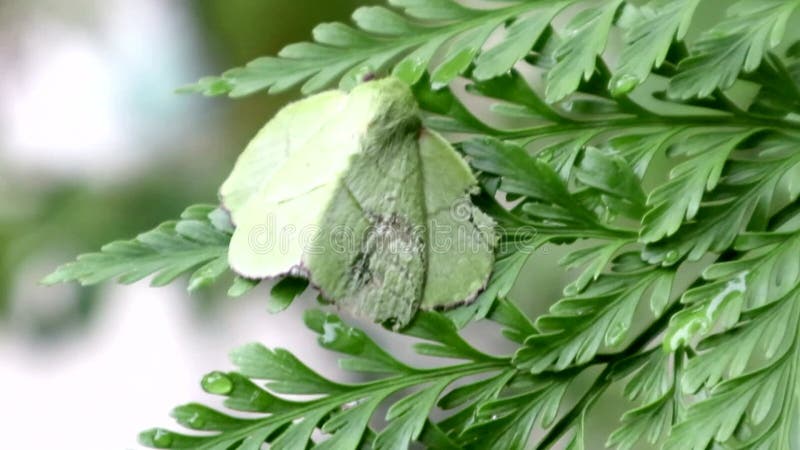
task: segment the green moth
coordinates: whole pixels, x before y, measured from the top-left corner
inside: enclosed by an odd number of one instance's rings
[[[398,79],[388,78],[362,83],[348,93],[337,90],[321,93],[288,105],[269,121],[244,150],[220,191],[222,202],[236,227],[229,247],[229,265],[241,276],[258,279],[290,274],[306,276],[326,300],[378,322],[392,322],[397,329],[407,324],[418,309],[446,308],[470,301],[484,288],[492,268],[495,241],[494,222],[470,202],[478,183],[464,160],[441,136],[422,126],[419,111],[409,87]]]

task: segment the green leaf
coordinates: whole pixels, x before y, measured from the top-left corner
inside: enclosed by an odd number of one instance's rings
[[[708,251],[720,252],[729,247],[740,233],[746,230],[760,231],[767,223],[771,212],[788,197],[790,202],[797,198],[797,192],[793,192],[796,177],[800,172],[800,157],[794,150],[796,144],[794,140],[777,137],[775,141],[764,142],[756,157],[739,157],[728,163],[719,186],[707,195],[697,213],[699,219],[686,224],[674,235],[657,243],[649,244],[643,253],[644,258],[653,263],[661,262],[669,264],[685,256],[690,260],[698,260]],[[719,179],[714,167],[709,177],[706,186]],[[699,188],[699,172],[693,172],[690,183],[698,183],[695,188]],[[687,216],[693,209],[693,202],[684,202],[682,206],[688,204]],[[659,210],[664,211],[665,206],[653,209],[644,220]],[[706,171],[709,167],[703,161],[700,171]],[[675,214],[673,210],[666,214]]]
[[[524,346],[517,351],[513,359],[518,368],[537,374],[550,369],[563,370],[574,364],[580,365],[590,361],[602,347],[617,347],[624,341],[630,328],[636,308],[647,292],[652,292],[653,286],[661,284],[662,279],[672,281],[675,272],[667,270],[652,270],[644,273],[612,274],[604,275],[590,285],[583,293],[562,299],[550,308],[550,314],[537,318],[536,327],[540,332],[528,337]]]
[[[677,414],[675,382],[681,365],[672,355],[656,348],[619,362],[614,367],[615,377],[624,378],[633,373],[624,390],[625,396],[632,401],[641,401],[641,405],[625,413],[621,419],[622,425],[610,435],[606,445],[621,450],[634,449],[639,442],[646,442],[652,445],[659,442],[668,435]]]
[[[585,448],[584,444],[585,438],[585,414],[584,412],[579,420],[572,438],[569,442],[565,448],[565,450],[584,450]]]
[[[473,404],[496,397],[500,392],[508,383],[515,374],[514,370],[507,370],[495,376],[456,388],[449,392],[439,400],[438,405],[444,409],[451,409],[463,406],[466,404]]]
[[[582,79],[589,80],[594,72],[595,68],[595,59],[604,51],[608,35],[617,9],[622,2],[621,0],[611,0],[599,7],[590,7],[581,11],[573,17],[565,29],[563,42],[555,51],[556,65],[548,72],[547,79],[546,96],[548,103],[554,103],[563,99],[577,89]]]
[[[691,57],[682,60],[678,68],[679,73],[670,80],[668,91],[671,98],[686,99],[696,96],[705,97],[711,94],[718,88],[726,89],[732,86],[740,72],[751,72],[759,66],[766,52],[780,43],[789,17],[798,4],[795,0],[741,0],[729,8],[727,18],[701,36],[700,40],[693,45]]]
[[[149,430],[139,435],[142,445],[157,448],[208,450],[260,450],[266,442],[271,448],[282,450],[308,448],[338,450],[356,450],[368,442],[374,448],[405,449],[416,439],[437,442],[445,448],[452,448],[453,441],[437,426],[429,422],[427,418],[445,388],[457,380],[494,375],[498,370],[507,369],[501,377],[495,378],[491,389],[484,389],[462,408],[468,414],[475,415],[478,399],[493,399],[515,374],[502,360],[463,361],[457,365],[422,370],[403,365],[379,347],[361,331],[344,324],[338,317],[313,310],[304,317],[309,327],[321,334],[319,341],[322,346],[349,356],[340,362],[347,369],[384,373],[390,375],[357,384],[339,384],[318,375],[285,350],[270,350],[258,344],[251,344],[233,352],[232,359],[238,367],[238,372],[213,372],[205,376],[201,385],[207,392],[225,397],[224,405],[229,409],[252,413],[241,419],[196,403],[182,406],[173,410],[173,416],[179,424],[191,430],[204,431],[202,435],[191,436],[160,429]],[[392,395],[402,392],[402,397],[391,406],[386,415],[387,425],[375,435],[368,427],[383,402]],[[252,380],[265,380],[268,391],[259,387]],[[283,399],[276,394],[292,395],[296,400]],[[444,341],[455,341],[451,336]]]
[[[685,127],[674,127],[655,132],[643,134],[628,134],[615,137],[608,142],[609,147],[624,157],[629,163],[637,177],[641,179],[645,176],[652,160],[657,154],[664,152],[673,139],[685,131]]]
[[[509,73],[503,73],[491,79],[483,80],[467,86],[469,92],[489,98],[501,100],[507,103],[492,105],[492,111],[497,113],[510,112],[515,117],[552,120],[557,122],[567,120],[541,98],[518,70],[510,69]],[[496,130],[495,132],[485,134],[500,134]]]
[[[336,392],[346,388],[343,386],[332,382],[316,373],[301,362],[288,351],[281,349],[270,350],[259,344],[249,344],[231,352],[231,359],[238,367],[241,374],[249,378],[268,380],[268,387],[273,391],[281,393],[306,394],[314,394]]]
[[[317,450],[322,450],[357,449],[367,428],[370,419],[381,402],[389,392],[384,391],[379,393],[337,413],[321,427],[323,431],[333,436],[314,447]]]
[[[289,307],[294,299],[303,293],[306,289],[308,285],[308,280],[298,277],[289,276],[282,279],[272,287],[270,294],[270,299],[268,303],[268,311],[271,313],[277,313],[282,311]]]
[[[700,0],[656,0],[645,4],[636,10],[639,16],[630,29],[626,30],[625,43],[620,58],[619,66],[614,71],[614,75],[609,83],[608,88],[611,94],[616,96],[625,94],[643,82],[650,74],[651,69],[662,65],[674,40],[682,40],[688,31],[691,19]]]
[[[494,29],[499,26],[504,20],[495,20],[487,23],[482,26],[469,31],[455,38],[449,51],[444,57],[442,62],[438,66],[431,75],[431,86],[435,89],[439,89],[446,86],[459,75],[467,69],[475,57]]]
[[[489,316],[491,320],[500,324],[505,327],[502,332],[505,337],[512,341],[522,344],[526,337],[536,332],[536,329],[529,319],[512,303],[508,300],[503,298],[499,298],[494,304]]]
[[[568,268],[575,268],[581,266],[586,266],[582,273],[572,282],[564,288],[564,295],[574,295],[580,292],[592,281],[597,279],[619,250],[630,242],[623,240],[615,240],[601,245],[575,250],[564,257],[559,263]]]
[[[425,424],[427,418],[441,392],[454,380],[445,378],[429,386],[424,387],[415,393],[404,398],[391,406],[386,414],[387,426],[377,437],[373,445],[376,450],[403,450],[408,448],[409,444],[419,436]]]
[[[663,447],[668,450],[704,450],[711,441],[724,442],[729,440],[743,419],[747,419],[754,426],[761,425],[765,418],[762,408],[771,406],[781,406],[786,397],[782,391],[786,391],[786,387],[797,381],[796,377],[788,378],[791,364],[786,362],[796,355],[792,352],[787,356],[764,368],[721,384],[711,391],[710,397],[690,407],[684,420],[672,429],[672,433]]]
[[[474,348],[458,334],[458,330],[453,322],[443,315],[435,312],[421,312],[409,326],[403,330],[404,334],[436,343],[419,343],[414,345],[415,350],[421,354],[447,358],[468,359],[478,361],[490,361],[494,358]]]
[[[236,276],[232,284],[227,293],[231,297],[238,297],[242,296],[248,292],[250,292],[253,288],[259,284],[260,280],[254,280]]]
[[[791,324],[788,318],[793,317],[793,306],[791,302],[798,298],[796,293],[775,304],[767,306],[748,312],[740,324],[728,331],[710,337],[702,341],[697,347],[704,352],[689,362],[682,384],[686,392],[695,392],[705,385],[714,386],[724,377],[735,377],[744,372],[750,359],[755,355],[772,358],[781,350],[786,339],[793,336],[785,331]]]
[[[501,450],[520,450],[525,449],[533,428],[538,420],[544,428],[549,427],[557,414],[568,383],[550,383],[531,391],[497,399],[483,404],[478,411],[477,422],[464,433],[464,440],[473,443],[467,448]]]
[[[227,247],[230,235],[227,231],[216,228],[209,217],[215,210],[214,206],[198,205],[189,208],[182,214],[180,220],[163,223],[155,229],[142,234],[130,241],[116,241],[102,247],[100,252],[81,255],[75,261],[62,266],[41,281],[46,285],[78,280],[83,285],[93,285],[111,279],[126,284],[133,283],[151,275],[155,275],[151,282],[152,286],[164,286],[184,274],[190,273],[189,290],[193,291],[212,283],[227,271]]]
[[[489,138],[484,138],[466,142],[462,147],[464,152],[471,158],[470,163],[475,169],[501,176],[500,189],[506,193],[522,195],[541,202],[557,205],[568,211],[574,209],[578,220],[582,220],[584,216],[590,214],[571,195],[564,182],[548,164],[533,158],[522,147]]]
[[[444,58],[432,67],[433,79],[436,85],[444,86],[461,73],[480,55],[481,47],[491,32],[518,17],[542,16],[537,22],[525,22],[543,27],[559,9],[555,5],[515,0],[494,8],[470,8],[451,0],[438,0],[427,2],[412,0],[391,0],[389,4],[403,10],[404,14],[383,7],[373,6],[359,8],[352,14],[356,27],[340,23],[327,23],[317,26],[313,32],[314,41],[289,45],[279,52],[278,57],[263,57],[253,60],[244,67],[229,70],[219,77],[204,77],[195,84],[182,88],[181,92],[196,92],[208,95],[228,94],[235,98],[266,89],[273,93],[284,91],[302,83],[303,94],[314,93],[339,80],[341,85],[352,86],[361,81],[357,75],[364,73],[382,73],[394,65],[393,74],[412,85],[423,75],[435,54],[443,49]],[[493,61],[502,61],[507,71],[518,60],[524,57],[536,38],[526,25],[524,35],[529,44],[519,44],[520,24],[495,45],[496,50],[488,58],[492,65],[491,71],[484,57],[482,65],[484,75],[497,70]],[[558,2],[562,9],[567,2]]]
[[[652,445],[657,443],[668,434],[671,427],[674,411],[673,396],[671,392],[650,403],[625,413],[622,417],[622,426],[616,430],[610,435],[606,446],[615,448],[619,450],[628,450],[636,448],[638,442],[643,441]]]
[[[660,186],[650,193],[647,203],[650,209],[644,217],[640,238],[644,242],[653,242],[675,233],[685,219],[693,219],[697,213],[704,192],[715,188],[722,174],[723,168],[729,155],[740,142],[752,134],[755,130],[734,130],[713,133],[695,134],[687,137],[674,148],[673,155],[681,155],[691,158],[679,164],[671,171],[670,181]]]
[[[303,315],[306,326],[319,334],[318,342],[321,347],[351,356],[352,358],[339,358],[339,366],[347,370],[362,372],[391,373],[408,373],[414,370],[390,356],[362,331],[347,325],[336,315],[324,313],[318,310],[309,310]]]
[[[589,147],[584,152],[576,176],[578,181],[618,201],[611,208],[638,220],[644,212],[646,199],[639,180],[636,175],[623,157],[594,147]]]
[[[475,62],[475,68],[472,75],[478,80],[487,80],[502,75],[511,70],[514,65],[525,57],[548,26],[553,18],[565,6],[566,2],[557,2],[553,5],[544,7],[540,10],[535,10],[527,16],[518,17],[507,29],[507,36],[498,44],[481,53]]]

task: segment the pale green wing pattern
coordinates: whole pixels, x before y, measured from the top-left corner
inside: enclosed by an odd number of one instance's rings
[[[288,105],[278,112],[257,134],[239,157],[232,172],[220,188],[220,194],[224,205],[232,215],[232,219],[236,222],[238,214],[249,198],[259,192],[260,188],[282,168],[291,155],[303,149],[308,140],[316,135],[337,116],[337,112],[345,107],[347,100],[346,94],[340,91],[328,91]]]
[[[472,204],[469,196],[477,182],[461,156],[440,136],[422,128],[416,104],[407,85],[391,78],[362,84],[348,94],[332,91],[314,96],[286,107],[264,128],[243,153],[220,194],[236,225],[229,251],[229,263],[236,272],[248,278],[269,278],[293,272],[308,277],[325,298],[347,309],[380,322],[391,321],[399,328],[409,322],[418,308],[448,307],[471,300],[483,287],[492,269],[494,241],[493,222]]]
[[[425,198],[428,235],[428,255],[426,281],[421,306],[426,309],[452,306],[471,301],[484,287],[494,263],[493,255],[495,243],[494,221],[472,203],[470,193],[476,189],[477,181],[466,163],[447,141],[434,132],[427,130],[419,138],[419,150],[422,166],[423,190]]]
[[[221,193],[222,204],[230,211],[236,229],[229,249],[229,261],[234,271],[248,278],[267,278],[301,270],[304,265],[304,248],[317,231],[325,208],[329,203],[349,163],[351,156],[360,150],[360,142],[374,116],[378,106],[375,101],[376,90],[363,88],[348,95],[337,91],[326,92],[295,103],[283,109],[273,120],[269,122],[242,154],[231,175],[222,186]]]

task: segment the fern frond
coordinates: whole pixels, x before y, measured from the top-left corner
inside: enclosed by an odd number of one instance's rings
[[[665,449],[705,449],[711,441],[724,443],[732,439],[741,442],[751,441],[744,448],[790,448],[792,432],[787,420],[800,412],[797,407],[797,387],[800,380],[796,366],[800,360],[797,324],[800,319],[800,285],[796,285],[794,289],[777,302],[749,312],[741,324],[727,332],[708,339],[705,344],[709,348],[690,360],[687,375],[691,375],[683,386],[687,393],[706,383],[711,386],[708,398],[693,405],[688,409],[686,416],[675,428],[665,445]],[[737,375],[743,371],[757,346],[762,347],[768,362],[742,375]],[[729,365],[733,377],[719,384],[714,384]]]
[[[305,324],[319,335],[319,346],[342,354],[340,366],[372,380],[353,384],[339,383],[308,368],[288,351],[252,345],[233,353],[237,372],[208,374],[202,385],[210,393],[225,396],[226,412],[194,404],[175,409],[177,422],[200,433],[180,434],[158,429],[142,434],[143,443],[158,448],[232,450],[316,448],[329,449],[403,449],[418,442],[430,448],[527,449],[535,428],[545,431],[536,448],[542,450],[564,441],[570,450],[582,449],[593,409],[609,387],[624,384],[629,409],[606,445],[624,450],[647,444],[668,449],[744,448],[781,449],[796,445],[800,354],[800,232],[800,154],[797,150],[800,106],[800,44],[776,55],[798,0],[738,0],[694,42],[687,43],[700,0],[604,1],[569,0],[485,2],[473,7],[456,0],[388,0],[389,7],[362,7],[353,14],[354,25],[322,24],[313,31],[314,41],[290,45],[279,53],[186,88],[206,94],[240,96],[263,90],[276,93],[299,85],[306,94],[336,83],[347,89],[369,75],[391,73],[411,84],[427,127],[449,134],[482,183],[474,202],[497,222],[499,239],[493,272],[486,288],[473,303],[442,313],[421,313],[403,333],[417,339],[417,353],[458,362],[424,370],[401,361],[334,315],[308,312]],[[190,288],[209,284],[227,270],[225,255],[232,226],[210,207],[195,207],[180,219],[130,241],[116,242],[57,270],[46,282],[76,280],[89,285],[112,277],[128,283],[156,273],[155,285],[191,272]],[[507,298],[524,265],[546,245],[574,244],[559,264],[577,273],[547,313],[533,321]],[[466,342],[457,330],[484,317],[496,323],[506,338],[520,345],[512,357],[485,354]],[[273,287],[269,310],[281,311],[306,289],[307,281],[288,277]],[[574,402],[569,395],[576,378],[598,368],[593,381]],[[237,277],[229,292],[239,296],[257,283]],[[624,32],[620,59],[606,50]],[[651,314],[641,314],[642,326],[632,323],[648,302]],[[751,95],[738,95],[733,86],[753,87]],[[383,421],[374,419],[383,405],[389,407]],[[434,420],[436,408],[446,410],[446,419]],[[466,79],[464,93],[454,79]]]
[[[677,148],[676,155],[684,155],[691,158],[672,169],[670,181],[653,190],[648,199],[650,209],[643,219],[641,238],[642,242],[654,242],[675,233],[684,221],[693,219],[697,213],[704,193],[715,188],[722,174],[722,170],[730,154],[737,145],[757,130],[727,130],[722,132],[696,134],[685,139]]]
[[[227,247],[230,239],[231,227],[225,213],[210,205],[198,205],[187,208],[181,215],[180,220],[167,222],[148,232],[144,233],[129,241],[116,241],[102,247],[100,252],[81,255],[76,261],[62,266],[42,281],[45,285],[78,280],[82,285],[92,285],[111,279],[126,284],[133,283],[155,273],[151,285],[160,286],[168,284],[183,274],[190,273],[189,290],[194,290],[212,283],[227,270]]]
[[[626,94],[646,80],[653,68],[657,68],[663,64],[670,48],[675,40],[682,40],[688,31],[692,16],[700,0],[658,0],[645,4],[639,8],[631,6],[636,12],[636,19],[631,21],[633,26],[626,31],[625,44],[620,57],[620,64],[614,71],[614,75],[607,86],[611,94],[615,96]]]
[[[604,275],[590,285],[580,294],[562,299],[551,307],[550,313],[539,318],[535,323],[539,333],[529,336],[524,346],[515,353],[514,362],[521,369],[537,373],[550,369],[563,370],[574,364],[579,365],[589,362],[603,347],[616,348],[623,343],[631,326],[634,312],[646,293],[657,298],[650,301],[655,305],[663,305],[669,297],[674,272],[667,270],[650,270],[645,273],[621,273]]]
[[[678,73],[670,82],[668,92],[672,98],[687,99],[695,96],[704,97],[709,95],[719,88],[726,89],[732,85],[741,72],[751,72],[759,66],[766,52],[781,42],[789,16],[797,7],[799,3],[793,0],[742,0],[731,7],[728,12],[728,17],[706,33],[692,48],[692,55],[680,62]]]
[[[311,370],[286,350],[271,350],[256,344],[246,346],[232,353],[231,357],[239,370],[228,373],[214,372],[204,377],[203,386],[208,393],[226,396],[225,405],[228,409],[257,414],[245,419],[196,404],[181,406],[173,411],[173,416],[181,425],[192,430],[210,432],[202,435],[188,435],[157,429],[142,433],[140,439],[143,444],[154,448],[243,450],[260,448],[265,441],[274,449],[314,448],[344,450],[358,448],[369,433],[368,424],[380,405],[392,395],[409,388],[416,389],[391,406],[386,414],[387,425],[373,437],[372,448],[381,449],[405,448],[422,434],[429,413],[438,401],[448,407],[475,410],[478,399],[494,397],[507,385],[513,372],[502,372],[509,367],[504,359],[488,356],[476,350],[459,337],[454,326],[441,316],[433,313],[421,314],[405,333],[426,340],[416,346],[423,354],[453,357],[472,357],[461,364],[430,369],[417,369],[400,362],[382,350],[362,331],[348,326],[334,315],[312,310],[305,314],[306,325],[319,334],[318,342],[322,347],[345,355],[340,362],[343,369],[360,372],[383,373],[385,377],[361,384],[344,384],[332,381]],[[465,398],[455,391],[442,398],[444,389],[459,378],[491,373],[500,373],[483,384],[492,384],[483,396]],[[280,396],[285,394],[305,396],[314,395],[312,399],[290,400]],[[312,435],[318,429],[327,437],[316,443]],[[257,380],[266,381],[266,389],[258,386]]]
[[[747,229],[751,231],[762,231],[772,213],[781,202],[794,202],[800,193],[796,181],[800,175],[800,156],[796,151],[796,140],[779,137],[763,143],[756,156],[735,155],[730,161],[716,152],[728,153],[732,147],[725,145],[718,145],[706,152],[702,158],[692,159],[693,167],[686,166],[686,172],[697,178],[685,180],[685,186],[693,190],[670,195],[663,207],[655,206],[645,218],[643,230],[654,229],[647,219],[666,210],[662,216],[667,222],[674,213],[675,205],[687,206],[687,217],[691,214],[694,220],[683,225],[676,235],[647,246],[642,257],[653,263],[671,263],[685,256],[692,260],[697,260],[709,251],[720,252],[728,248],[739,234]],[[665,194],[676,187],[674,180],[662,188],[655,190],[651,197],[661,200]],[[720,181],[720,186],[704,198],[702,208],[696,190],[702,190],[704,181],[706,188],[713,188]],[[696,177],[697,171],[708,171],[701,177]],[[647,233],[644,238],[652,243],[651,234]],[[727,163],[726,171],[722,171],[722,163]],[[681,223],[673,217],[673,223]],[[695,213],[703,216],[694,218]],[[676,177],[686,176],[682,173]]]
[[[561,100],[576,90],[580,83],[581,79],[588,80],[592,75],[595,69],[595,59],[603,52],[616,11],[623,0],[610,0],[598,7],[591,7],[584,10],[575,15],[567,26],[564,34],[569,37],[553,52],[557,63],[548,73],[548,80],[546,92],[547,103],[553,103]]]
[[[352,17],[357,27],[339,23],[328,23],[317,26],[313,32],[314,41],[288,45],[275,57],[262,57],[241,68],[231,70],[219,77],[209,77],[183,89],[211,95],[227,94],[236,97],[267,89],[273,93],[280,92],[302,83],[302,93],[313,93],[340,79],[343,85],[354,85],[366,74],[380,72],[389,65],[394,75],[412,84],[423,77],[438,51],[445,55],[432,66],[431,83],[435,86],[444,86],[464,72],[477,57],[475,73],[484,79],[506,72],[519,60],[525,57],[555,14],[570,2],[527,2],[518,0],[505,7],[482,9],[469,8],[453,0],[420,1],[416,0],[390,0],[391,5],[402,10],[404,15],[383,7],[363,7],[356,10]],[[512,21],[505,38],[478,57],[490,34],[508,21]]]
[[[741,235],[734,248],[740,251],[749,252],[743,257],[732,261],[722,262],[709,267],[702,273],[707,283],[685,292],[681,300],[688,307],[674,316],[667,331],[665,343],[672,350],[690,342],[694,338],[705,335],[716,327],[728,328],[737,323],[742,311],[759,308],[778,300],[800,281],[800,273],[798,269],[797,256],[800,252],[800,233],[795,232],[790,234],[778,233],[754,233]]]
[[[618,363],[620,370],[619,376],[628,375],[629,370],[635,372],[625,387],[625,396],[632,401],[641,401],[641,405],[625,413],[621,419],[622,425],[610,435],[606,445],[620,450],[636,449],[636,444],[643,441],[652,445],[656,444],[669,434],[678,408],[675,384],[678,377],[677,368],[673,360],[673,355],[662,351],[657,347],[654,349]]]

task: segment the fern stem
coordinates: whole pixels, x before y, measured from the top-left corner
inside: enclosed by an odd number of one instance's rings
[[[683,116],[670,119],[668,116],[660,116],[656,118],[641,118],[637,117],[609,120],[576,122],[533,127],[504,132],[499,136],[504,139],[539,138],[562,134],[595,129],[623,129],[657,127],[668,127],[691,126],[699,127],[720,126],[755,128],[762,128],[778,130],[787,130],[800,131],[800,124],[788,121],[754,117],[750,116],[745,120],[739,117],[727,115],[699,115],[697,116]]]
[[[259,420],[255,420],[252,425],[224,434],[226,440],[237,437],[244,438],[253,434],[258,430],[274,425],[285,423],[295,419],[304,417],[314,411],[323,409],[330,411],[339,406],[358,401],[371,395],[387,391],[395,392],[418,385],[449,378],[453,380],[462,377],[508,368],[511,364],[508,358],[503,359],[499,358],[495,361],[487,362],[476,362],[431,369],[419,370],[412,374],[406,374],[382,379],[358,385],[354,385],[352,390],[310,401],[287,413],[270,415]],[[204,445],[197,448],[199,450],[217,448],[218,442],[212,439]]]

